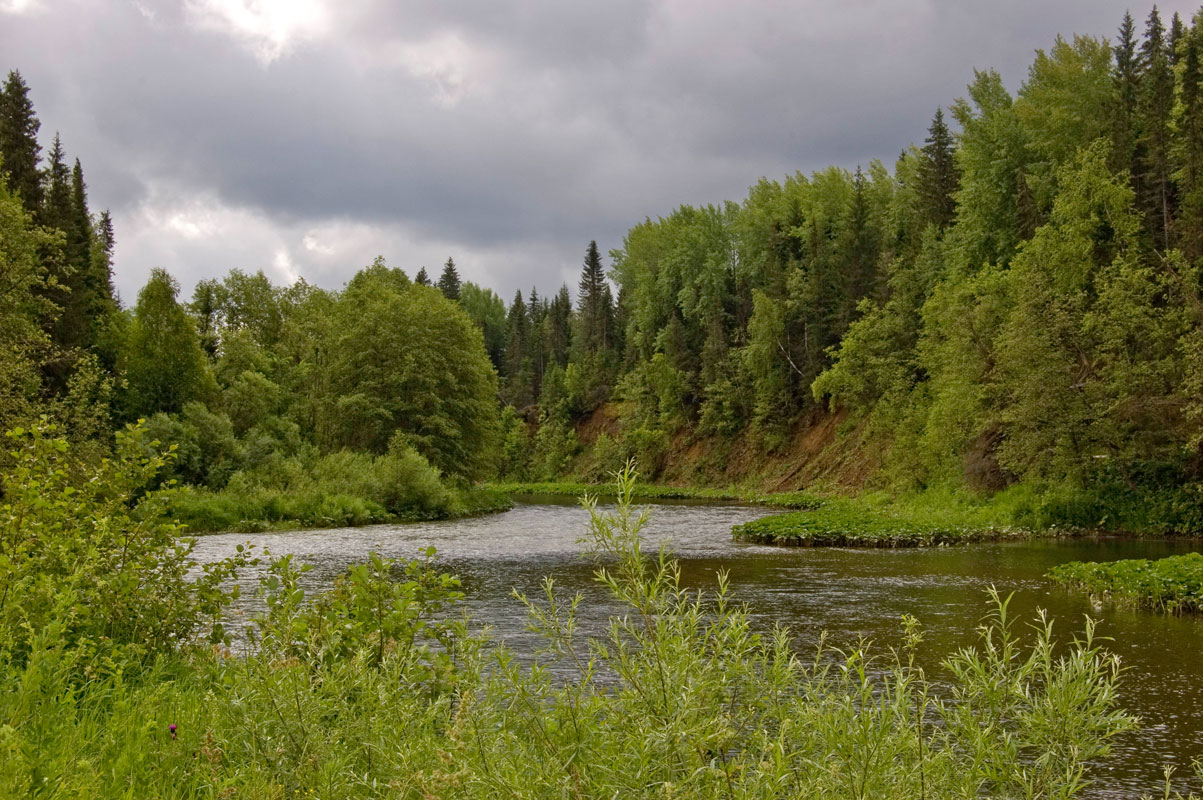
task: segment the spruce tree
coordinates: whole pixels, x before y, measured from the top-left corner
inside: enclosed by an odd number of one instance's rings
[[[942,229],[952,224],[956,213],[955,194],[960,185],[954,155],[954,144],[952,136],[945,122],[942,109],[938,108],[928,132],[928,136],[922,149],[923,157],[919,167],[917,190],[920,206],[920,217],[923,222],[933,224]]]
[[[1136,134],[1135,130],[1140,74],[1137,61],[1135,25],[1131,14],[1126,12],[1120,27],[1118,41],[1114,48],[1115,64],[1113,76],[1114,84],[1114,107],[1112,115],[1112,131],[1111,166],[1114,171],[1129,170],[1134,176],[1134,153]]]
[[[1139,203],[1144,213],[1149,232],[1157,248],[1168,249],[1171,243],[1171,225],[1174,201],[1174,189],[1171,172],[1171,118],[1174,105],[1174,78],[1170,67],[1164,28],[1155,5],[1147,21],[1145,37],[1140,50],[1141,92],[1138,109],[1137,168],[1135,186]]]
[[[578,307],[580,317],[581,337],[580,346],[584,352],[592,353],[597,352],[607,347],[609,343],[609,333],[607,324],[612,317],[612,302],[602,265],[596,241],[594,239],[588,246],[579,282]]]
[[[41,223],[66,232],[70,229],[72,214],[71,174],[66,164],[66,157],[59,134],[56,132],[49,156],[49,161],[44,177],[44,200],[40,218]]]
[[[567,366],[572,340],[572,301],[569,289],[566,285],[562,285],[560,290],[548,305],[543,324],[545,333],[544,340],[548,363],[556,364],[563,368]]]
[[[41,149],[36,138],[40,125],[28,95],[28,88],[18,71],[10,71],[0,95],[0,167],[6,175],[8,188],[20,197],[25,208],[36,216],[40,212],[42,201],[41,175],[39,165]]]
[[[414,279],[415,283],[422,286],[431,286],[431,281],[425,267],[422,266]]]
[[[528,353],[529,339],[529,323],[528,310],[520,290],[518,289],[508,311],[507,318],[508,337],[504,361],[504,393],[506,402],[518,408],[525,408],[534,403],[535,399],[531,390],[532,383],[531,366]]]
[[[438,287],[445,297],[451,300],[458,300],[460,292],[461,282],[453,260],[450,256],[444,266],[442,273],[438,282]]]
[[[1183,43],[1186,35],[1186,29],[1182,21],[1178,12],[1174,12],[1171,22],[1168,41],[1168,54],[1169,62],[1172,67],[1178,67],[1182,56]]]
[[[1195,30],[1185,34],[1182,59],[1181,114],[1178,124],[1180,135],[1180,146],[1177,152],[1179,167],[1178,174],[1181,184],[1182,196],[1174,226],[1178,244],[1191,262],[1203,256],[1203,94],[1200,90],[1201,73],[1199,40],[1203,32]]]

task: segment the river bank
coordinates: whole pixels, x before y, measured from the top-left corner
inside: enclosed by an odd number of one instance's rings
[[[1114,640],[1126,669],[1120,688],[1123,707],[1144,720],[1142,727],[1116,740],[1113,754],[1092,771],[1097,789],[1084,794],[1100,799],[1157,795],[1163,764],[1177,765],[1174,787],[1184,792],[1195,786],[1189,761],[1203,744],[1203,728],[1196,716],[1179,712],[1200,702],[1203,673],[1195,654],[1203,644],[1203,629],[1194,619],[1109,607],[1097,612],[1086,595],[1066,590],[1044,577],[1050,568],[1067,561],[1160,558],[1190,551],[1191,542],[1165,539],[1054,538],[910,549],[802,548],[768,547],[731,540],[730,528],[772,512],[768,508],[721,502],[654,505],[645,535],[649,548],[666,541],[680,565],[682,583],[690,592],[718,590],[717,572],[729,575],[732,603],[749,605],[751,630],[768,639],[778,624],[789,627],[797,657],[809,665],[820,647],[854,648],[863,639],[879,643],[878,653],[901,639],[900,614],[914,615],[925,627],[917,658],[942,685],[952,677],[939,666],[947,656],[976,643],[975,632],[987,610],[989,587],[1014,596],[1009,609],[1019,636],[1032,635],[1025,623],[1044,608],[1066,637],[1087,613],[1099,620],[1100,632]],[[595,563],[582,557],[587,512],[572,503],[522,500],[509,512],[461,520],[343,529],[202,537],[193,556],[203,560],[220,559],[248,541],[274,553],[295,553],[297,560],[314,565],[305,578],[312,593],[331,585],[370,550],[392,558],[408,558],[428,547],[437,547],[439,567],[462,577],[462,610],[525,660],[544,642],[529,629],[525,609],[511,598],[514,589],[536,598],[546,577],[553,577],[558,596],[582,596],[575,620],[579,637],[603,636],[611,618],[623,611],[594,579]],[[244,574],[239,613],[247,618],[264,610],[255,596],[258,574]],[[564,664],[547,664],[556,676]]]
[[[249,533],[317,528],[359,527],[369,525],[455,519],[502,512],[512,508],[512,501],[508,495],[483,487],[472,486],[447,488],[436,503],[390,508],[378,500],[360,495],[316,490],[300,491],[283,491],[259,488],[243,491],[228,490],[216,491],[186,487],[169,491],[165,514],[180,523],[186,533],[206,534],[225,532]]]

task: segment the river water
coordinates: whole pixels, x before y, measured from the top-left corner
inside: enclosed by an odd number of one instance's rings
[[[731,541],[731,526],[772,512],[763,508],[682,502],[654,504],[645,537],[656,542],[667,539],[681,564],[683,583],[694,588],[714,588],[716,571],[728,570],[736,599],[747,603],[759,627],[767,631],[775,622],[789,626],[802,653],[810,653],[824,630],[831,646],[854,645],[863,635],[884,648],[900,642],[900,616],[906,612],[918,618],[926,632],[921,657],[933,680],[940,677],[939,661],[960,647],[976,643],[976,629],[988,611],[987,589],[992,585],[1004,593],[1015,592],[1010,612],[1022,620],[1031,619],[1038,607],[1050,612],[1064,638],[1081,629],[1083,615],[1091,614],[1126,668],[1119,695],[1123,706],[1143,720],[1139,730],[1122,738],[1110,759],[1093,773],[1097,783],[1090,796],[1112,798],[1160,795],[1165,764],[1177,767],[1176,787],[1197,789],[1190,764],[1203,756],[1203,619],[1092,607],[1087,599],[1063,589],[1042,577],[1051,566],[1068,561],[1159,557],[1203,549],[1203,541],[1068,539],[895,550],[769,547]],[[543,576],[551,576],[566,594],[585,593],[581,625],[597,629],[614,608],[592,580],[593,567],[581,554],[587,515],[576,504],[549,499],[521,503],[507,513],[457,521],[257,534],[223,534],[200,537],[195,554],[201,561],[221,558],[248,541],[275,554],[291,553],[316,568],[306,577],[316,589],[372,551],[391,557],[412,558],[421,547],[436,546],[440,565],[463,579],[469,613],[521,654],[536,644],[525,630],[526,612],[511,595],[513,589],[538,597]],[[244,592],[244,604],[253,605],[253,591]],[[246,575],[248,591],[257,581],[253,574]]]

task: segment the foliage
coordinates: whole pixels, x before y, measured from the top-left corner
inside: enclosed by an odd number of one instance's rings
[[[123,405],[126,418],[131,420],[158,412],[179,412],[189,401],[206,401],[213,393],[215,386],[193,322],[177,301],[178,283],[164,270],[156,268],[148,282],[139,293],[123,354],[122,366],[127,382]]]
[[[216,642],[223,637],[222,614],[232,595],[223,588],[236,569],[246,563],[248,554],[199,567],[190,557],[193,541],[179,536],[178,525],[162,520],[163,493],[142,491],[163,464],[163,457],[143,455],[136,431],[118,434],[115,454],[83,472],[54,426],[41,423],[30,429],[16,428],[7,435],[12,465],[4,478],[4,496],[0,511],[0,652],[19,660],[27,657],[41,638],[94,653],[91,670],[104,670],[128,658],[138,658],[186,643],[200,631]]]
[[[866,498],[855,499],[831,498],[812,510],[764,517],[735,527],[732,535],[737,539],[762,543],[808,546],[898,547],[930,546],[1028,536],[1032,531],[1000,521],[989,509],[968,509],[964,505],[945,508],[929,507],[917,509]]]
[[[318,423],[319,440],[328,448],[347,447],[383,453],[391,438],[400,430],[414,448],[445,474],[479,478],[493,470],[497,429],[496,376],[484,350],[481,334],[462,310],[434,290],[415,285],[398,288],[385,279],[364,274],[338,298],[331,313],[336,334],[330,343],[329,362],[325,365]]]
[[[1058,565],[1048,575],[1055,580],[1089,593],[1091,597],[1137,607],[1154,609],[1170,613],[1203,613],[1203,554],[1189,553],[1152,561],[1145,559],[1130,559],[1106,563],[1090,562],[1073,562]]]
[[[597,560],[596,580],[621,610],[597,637],[584,637],[574,615],[581,598],[562,598],[549,580],[543,601],[520,598],[544,646],[531,664],[500,645],[488,651],[448,614],[460,598],[457,581],[433,565],[429,551],[410,563],[374,557],[344,574],[330,592],[311,598],[305,587],[305,568],[286,556],[275,560],[261,583],[265,610],[253,620],[242,656],[175,645],[139,672],[110,671],[79,685],[92,655],[40,636],[23,662],[0,660],[6,687],[0,694],[0,795],[192,797],[207,794],[270,796],[533,798],[637,796],[724,797],[1076,797],[1089,787],[1084,764],[1106,758],[1110,742],[1134,721],[1116,708],[1117,660],[1100,648],[1090,625],[1070,643],[1057,644],[1047,619],[1040,618],[1025,636],[1008,613],[1009,599],[994,595],[977,646],[954,653],[943,665],[950,682],[931,680],[915,658],[923,636],[916,620],[904,616],[900,645],[875,656],[863,641],[841,652],[822,645],[812,658],[800,660],[785,630],[758,635],[723,575],[715,595],[694,595],[681,588],[679,566],[666,552],[644,553],[639,532],[647,516],[631,507],[632,471],[619,478],[617,510],[602,515],[591,501],[586,543]]]

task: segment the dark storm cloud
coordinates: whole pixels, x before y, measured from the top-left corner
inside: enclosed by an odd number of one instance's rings
[[[128,298],[151,266],[161,264],[182,277],[185,285],[233,267],[274,269],[276,279],[298,274],[336,286],[379,251],[411,270],[455,253],[466,275],[510,295],[514,286],[554,286],[575,271],[588,238],[614,248],[631,222],[670,211],[676,204],[738,199],[759,176],[893,159],[908,143],[922,139],[932,112],[962,94],[974,68],[999,68],[1011,89],[1018,89],[1036,47],[1049,47],[1056,32],[1112,35],[1125,4],[1098,0],[987,2],[642,2],[631,0],[594,4],[492,0],[332,3],[290,34],[286,25],[302,2],[252,3],[224,0],[109,5],[43,1],[0,16],[0,49],[29,81],[46,132],[61,129],[69,151],[83,158],[95,206],[112,208],[119,228],[118,277]],[[1191,6],[1163,3],[1165,15]],[[284,16],[254,17],[271,6]],[[1148,5],[1131,9],[1143,21]]]

